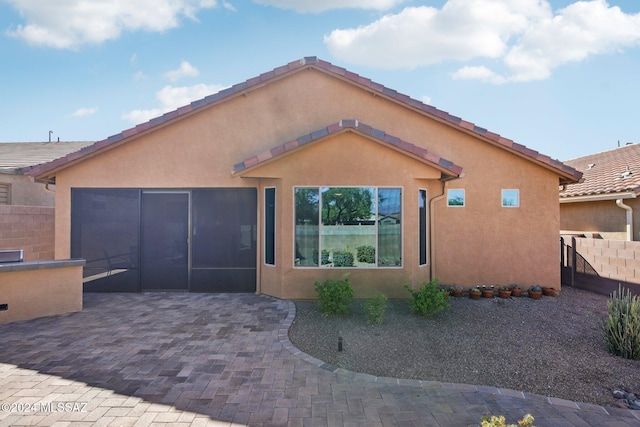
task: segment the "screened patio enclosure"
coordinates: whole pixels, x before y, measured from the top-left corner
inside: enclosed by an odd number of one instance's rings
[[[84,291],[91,292],[188,291],[193,292],[256,292],[257,190],[252,188],[230,188],[151,190],[141,189],[72,189],[71,236],[71,256],[88,260],[83,273]]]

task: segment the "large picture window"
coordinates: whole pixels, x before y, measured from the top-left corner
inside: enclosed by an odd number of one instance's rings
[[[295,249],[294,262],[297,267],[398,267],[402,266],[401,199],[401,188],[354,187],[295,187]]]

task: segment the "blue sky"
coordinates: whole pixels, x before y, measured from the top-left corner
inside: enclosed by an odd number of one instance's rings
[[[566,160],[640,141],[640,3],[636,0],[605,1],[533,0],[71,0],[0,0],[0,142],[47,141],[52,130],[52,140],[100,140],[199,98],[305,56],[319,57],[558,159]]]

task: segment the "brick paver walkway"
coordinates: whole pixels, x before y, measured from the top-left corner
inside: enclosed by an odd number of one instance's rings
[[[77,426],[111,425],[232,426],[477,426],[483,414],[507,415],[510,423],[527,413],[534,414],[537,427],[552,426],[640,426],[640,413],[577,403],[490,387],[380,378],[336,369],[299,351],[288,340],[287,331],[295,315],[294,303],[259,295],[237,294],[144,293],[140,294],[84,294],[85,307],[82,312],[15,323],[0,326],[0,426],[36,425]]]

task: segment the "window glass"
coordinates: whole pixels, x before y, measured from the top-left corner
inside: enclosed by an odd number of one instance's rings
[[[304,266],[319,266],[319,192],[318,188],[295,188],[295,195],[295,265]]]
[[[519,207],[519,189],[502,189],[502,207]]]
[[[465,206],[465,193],[464,189],[449,189],[447,195],[447,205],[453,207],[461,207]]]
[[[402,245],[401,232],[401,189],[393,188],[378,189],[378,247],[379,253],[378,260],[379,266],[400,266],[402,263],[402,258],[401,249]]]
[[[418,197],[419,205],[419,262],[421,266],[427,264],[427,194],[426,190],[419,190],[419,199]]]
[[[402,266],[401,203],[401,190],[397,188],[381,189],[374,187],[323,187],[319,188],[295,188],[295,253],[294,260],[296,266],[351,267]]]
[[[275,188],[266,188],[265,191],[265,264],[271,265],[275,265]]]

